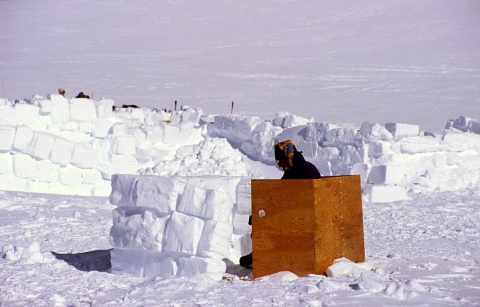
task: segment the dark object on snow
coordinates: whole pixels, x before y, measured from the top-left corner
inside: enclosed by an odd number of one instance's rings
[[[242,267],[251,268],[253,263],[253,258],[252,253],[249,254],[245,256],[242,256],[239,261],[239,262]]]
[[[67,253],[69,254],[62,254],[54,252],[51,252],[57,259],[62,260],[75,267],[76,269],[89,272],[90,271],[109,272],[111,269],[111,249],[106,250],[98,250],[87,252],[75,254]]]
[[[138,106],[133,104],[127,105],[128,104],[123,104],[121,108],[141,108]]]
[[[85,94],[82,92],[81,92],[74,98],[85,98],[90,99],[90,96]]]

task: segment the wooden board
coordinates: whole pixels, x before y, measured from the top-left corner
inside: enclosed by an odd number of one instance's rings
[[[337,177],[325,177],[314,180],[252,180],[252,230],[253,252],[253,274],[254,278],[271,274],[281,271],[290,271],[300,276],[304,276],[310,273],[323,274],[336,258],[346,257],[354,261],[364,261],[363,221],[361,200],[360,181],[359,176],[339,176]]]

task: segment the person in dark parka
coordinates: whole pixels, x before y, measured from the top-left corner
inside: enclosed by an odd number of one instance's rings
[[[284,173],[281,179],[317,179],[322,177],[315,165],[305,160],[301,152],[297,150],[295,146],[291,140],[286,140],[276,144],[274,147],[275,153],[275,159],[277,164],[284,172]],[[239,262],[241,266],[247,267],[251,267],[253,263],[252,253],[241,257]],[[249,220],[249,225],[252,224],[250,215]]]
[[[284,174],[281,179],[315,179],[322,178],[318,170],[315,165],[305,160],[301,152],[298,151],[295,146],[291,140],[286,140],[281,142],[280,142],[275,145],[275,159],[277,164],[280,168],[284,170]]]

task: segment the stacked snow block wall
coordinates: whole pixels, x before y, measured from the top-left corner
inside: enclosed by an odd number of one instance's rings
[[[429,190],[450,191],[478,187],[480,183],[480,125],[478,121],[462,116],[455,120],[449,121],[445,129],[437,135],[422,131],[418,125],[395,123],[388,123],[383,126],[375,123],[366,122],[359,127],[346,125],[340,126],[327,123],[321,123],[284,113],[278,113],[271,123],[240,116],[218,116],[209,128],[209,134],[226,138],[248,156],[272,164],[274,160],[273,153],[273,144],[279,140],[291,139],[308,160],[315,164],[323,175],[334,175],[357,174],[361,175],[364,198],[371,202],[390,202],[409,198],[407,192]]]
[[[110,232],[110,241],[113,248],[111,255],[112,269],[113,273],[125,273],[146,277],[162,275],[191,276],[197,274],[206,274],[216,279],[221,279],[227,267],[223,259],[231,257],[237,261],[240,254],[249,252],[249,250],[243,250],[239,244],[241,237],[249,237],[248,215],[250,214],[250,181],[237,177],[173,177],[122,175],[113,175],[112,180],[112,190],[109,202],[117,207],[113,211],[113,225]]]
[[[67,99],[60,95],[50,95],[48,99],[37,95],[30,100],[15,104],[5,100],[0,100],[0,189],[21,191],[81,195],[108,196],[110,192],[110,179],[112,174],[119,173],[134,174],[142,167],[154,165],[181,145],[197,142],[201,132],[197,129],[200,112],[182,111],[169,113],[165,112],[139,109],[121,109],[113,111],[114,102],[110,99],[93,100],[89,99]],[[169,146],[169,150],[162,151],[156,147],[160,141],[163,147]]]

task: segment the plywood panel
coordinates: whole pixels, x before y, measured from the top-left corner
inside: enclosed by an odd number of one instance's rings
[[[285,270],[291,271],[303,275],[313,271],[314,267],[314,236],[313,187],[311,180],[252,180],[252,211],[253,273],[255,278]],[[262,218],[259,214],[260,209],[266,213]]]
[[[254,278],[286,270],[301,276],[311,273],[323,274],[336,258],[345,257],[357,262],[364,261],[363,219],[359,176],[337,176],[311,180],[252,180],[252,230],[253,252],[253,272]],[[265,214],[258,214],[261,210]]]

